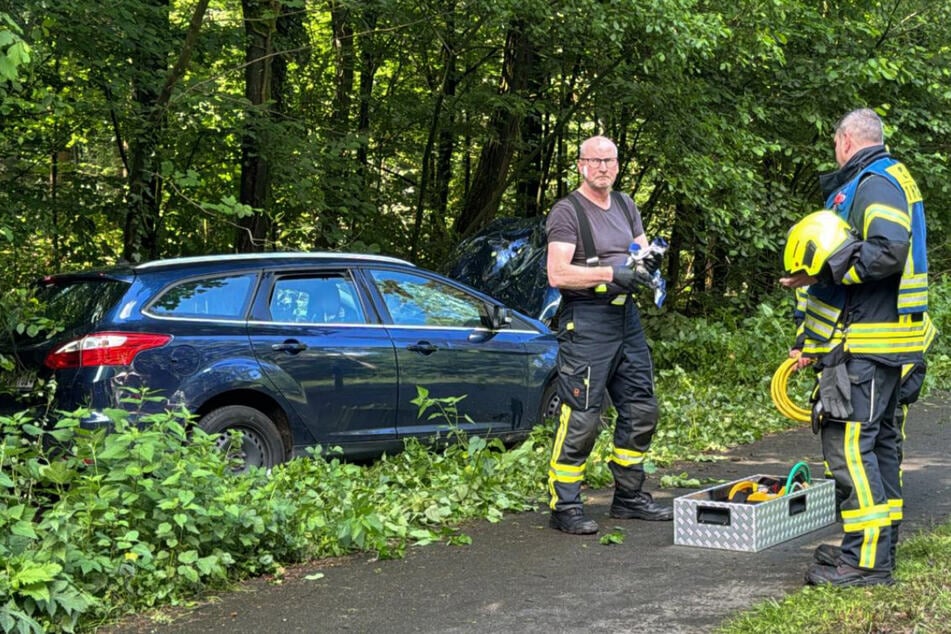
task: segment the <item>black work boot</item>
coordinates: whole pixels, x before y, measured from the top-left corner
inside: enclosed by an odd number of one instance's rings
[[[610,517],[618,519],[638,519],[654,521],[669,521],[673,519],[673,509],[656,503],[650,494],[642,491],[637,491],[627,495],[623,495],[619,492],[615,492],[610,511]]]
[[[841,561],[837,566],[827,566],[820,564],[813,565],[808,571],[805,578],[807,585],[831,585],[841,587],[850,587],[884,585],[889,586],[895,583],[890,571],[879,571],[857,568]]]
[[[822,565],[834,567],[838,565],[842,552],[841,547],[829,544],[820,544],[814,551],[813,556],[815,561]]]
[[[591,534],[596,533],[599,529],[598,524],[593,520],[586,517],[582,508],[575,507],[560,511],[552,511],[550,516],[549,527],[571,534]]]

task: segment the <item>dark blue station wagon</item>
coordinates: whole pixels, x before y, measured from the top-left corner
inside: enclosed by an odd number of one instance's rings
[[[56,378],[55,406],[61,411],[90,408],[83,426],[110,425],[105,408],[135,409],[136,415],[186,408],[203,430],[214,433],[240,429],[244,440],[239,457],[247,464],[269,467],[299,454],[308,446],[339,447],[347,457],[369,457],[400,450],[406,438],[417,437],[427,442],[446,435],[448,421],[418,417],[417,386],[425,387],[433,398],[465,396],[458,404],[459,413],[469,419],[458,426],[469,433],[515,442],[558,408],[553,383],[557,350],[554,335],[542,324],[459,282],[391,257],[330,253],[268,253],[181,258],[45,277],[38,296],[66,329],[50,340],[17,342],[18,386],[7,385],[0,410],[24,409],[23,402],[10,399],[17,389],[25,392],[36,379]],[[124,398],[145,387],[162,399],[129,406]]]

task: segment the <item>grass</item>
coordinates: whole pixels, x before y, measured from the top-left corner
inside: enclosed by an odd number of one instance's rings
[[[951,520],[930,531],[913,536],[899,545],[895,575],[897,584],[890,587],[854,588],[807,587],[779,601],[769,600],[725,623],[717,630],[717,634],[859,634],[937,634],[951,631]]]

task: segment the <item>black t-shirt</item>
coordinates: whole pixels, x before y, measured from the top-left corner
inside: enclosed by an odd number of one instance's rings
[[[615,196],[610,196],[611,206],[605,211],[582,195],[574,193],[575,198],[579,201],[591,228],[592,237],[600,266],[611,266],[622,264],[627,260],[630,245],[635,237],[645,233],[639,211],[629,195],[619,193],[633,216],[633,234],[631,216],[619,205]],[[594,254],[586,254],[578,225],[578,218],[571,202],[566,198],[555,203],[547,218],[546,231],[548,243],[557,242],[576,244],[572,265],[586,266],[585,258]],[[564,299],[580,299],[597,297],[592,289],[577,290],[559,289]],[[612,284],[608,284],[608,296],[626,292]]]

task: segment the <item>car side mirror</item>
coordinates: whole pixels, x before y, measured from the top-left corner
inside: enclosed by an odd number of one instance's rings
[[[499,330],[505,327],[512,322],[512,312],[510,308],[497,304],[488,304],[486,313],[483,318],[484,325],[492,330]]]

